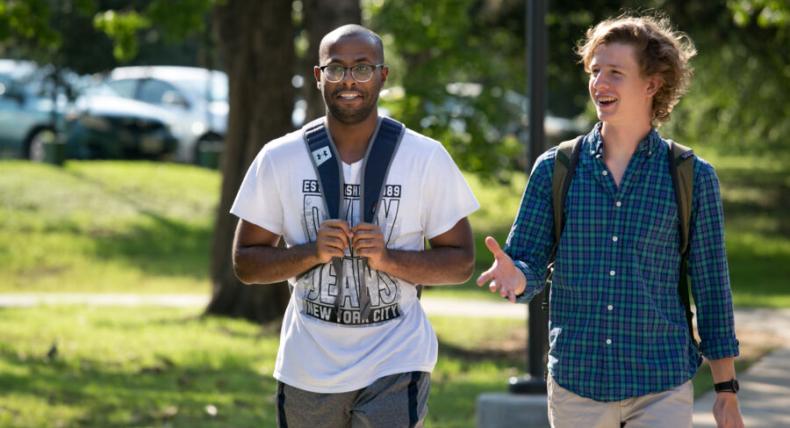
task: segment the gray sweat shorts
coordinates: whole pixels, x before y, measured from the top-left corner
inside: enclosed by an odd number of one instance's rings
[[[359,390],[342,393],[316,393],[306,391],[278,382],[277,403],[277,420],[279,428],[403,428],[422,427],[428,410],[427,403],[430,387],[430,373],[422,372],[411,372],[386,376],[378,379],[368,386]]]

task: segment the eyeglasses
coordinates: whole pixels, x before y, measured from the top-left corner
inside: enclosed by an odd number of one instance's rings
[[[347,67],[336,64],[321,66],[319,68],[324,74],[326,80],[332,83],[336,83],[341,81],[344,79],[346,71],[350,69],[351,77],[357,82],[362,83],[370,81],[376,68],[384,67],[384,64],[363,64],[365,63]]]

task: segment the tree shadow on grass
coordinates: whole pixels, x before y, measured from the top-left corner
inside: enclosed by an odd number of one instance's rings
[[[119,189],[112,189],[101,181],[84,175],[72,170],[71,175],[101,189],[103,193],[118,199],[136,210],[146,221],[131,227],[131,230],[121,232],[103,231],[93,236],[95,244],[95,254],[99,260],[119,261],[139,268],[147,273],[170,276],[185,276],[197,279],[203,279],[208,277],[210,249],[213,231],[212,226],[186,222],[166,216],[145,205],[143,201],[135,198]]]
[[[510,229],[509,223],[507,227],[497,228],[493,230],[473,230],[473,236],[475,248],[475,268],[471,278],[462,284],[450,286],[422,286],[427,295],[441,296],[445,292],[458,293],[472,297],[495,299],[493,295],[486,290],[482,290],[476,286],[476,280],[479,275],[490,267],[493,262],[493,256],[484,244],[485,237],[490,235],[494,237],[501,246],[503,246]]]
[[[0,354],[0,362],[5,366],[22,367],[30,374],[20,375],[18,370],[0,372],[0,397],[4,396],[45,401],[47,408],[64,407],[76,409],[76,419],[62,421],[67,426],[135,427],[167,424],[176,427],[274,426],[274,396],[277,385],[254,370],[249,361],[230,359],[223,361],[218,367],[178,366],[164,359],[133,371],[96,360],[86,359],[66,362],[45,358],[22,358],[4,349]],[[16,418],[14,426],[41,426],[53,424],[54,414],[28,415],[30,409],[13,407],[18,401],[6,400],[2,410]],[[217,415],[211,416],[211,408],[206,406],[214,406]]]
[[[516,348],[512,347],[497,349],[491,348],[473,349],[440,341],[439,350],[439,354],[446,357],[458,359],[462,361],[462,365],[476,363],[486,361],[495,361],[499,364],[510,366],[518,366],[523,364],[526,359],[526,349],[523,347]]]
[[[757,196],[757,200],[742,200],[734,201],[724,198],[724,207],[725,217],[729,219],[750,218],[757,216],[766,216],[774,220],[776,225],[775,229],[767,232],[772,233],[777,233],[790,238],[790,190],[790,181],[787,180],[787,176],[790,171],[766,172],[747,170],[725,170],[718,173],[725,191],[730,190],[736,191],[741,190],[749,191]]]
[[[130,231],[109,236],[95,238],[95,251],[97,259],[111,261],[118,261],[137,267],[141,270],[151,274],[173,276],[185,276],[197,279],[204,279],[208,277],[210,258],[209,260],[212,231],[209,227],[189,225],[150,213],[146,214],[155,221],[148,224],[135,226]]]
[[[790,240],[790,182],[786,179],[788,171],[760,171],[744,168],[718,171],[724,190],[724,213],[728,226],[728,231],[735,232],[727,235],[727,248],[732,288],[740,305],[756,305],[787,304],[789,294],[786,285],[786,279],[790,274],[790,267],[787,263],[790,257],[784,244]],[[732,197],[728,198],[727,192],[733,192]],[[778,296],[786,297],[777,301]],[[736,197],[739,193],[746,197]]]
[[[506,392],[509,376],[522,374],[525,362],[525,351],[523,347],[518,349],[494,349],[490,347],[478,349],[446,343],[439,340],[439,365],[432,376],[432,382],[428,418],[431,426],[448,427],[466,427],[474,425],[476,401],[480,394],[491,392]],[[482,377],[476,373],[482,365],[490,366],[484,370],[492,372],[490,376]],[[445,363],[457,367],[448,373],[440,367]],[[491,368],[491,363],[495,368]]]

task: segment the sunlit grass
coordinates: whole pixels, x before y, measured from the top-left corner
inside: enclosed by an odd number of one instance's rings
[[[0,292],[63,292],[208,293],[209,251],[220,181],[218,172],[185,165],[145,162],[68,162],[64,168],[18,161],[0,161]],[[790,204],[790,165],[782,156],[764,157],[725,155],[704,147],[699,153],[716,166],[721,181],[726,220],[726,236],[734,296],[736,305],[790,307],[790,290],[786,280],[790,275]],[[515,173],[510,184],[481,180],[473,174],[465,174],[482,207],[470,217],[475,235],[476,269],[472,279],[463,285],[431,288],[425,292],[434,296],[499,299],[474,285],[474,278],[491,264],[492,259],[482,240],[490,234],[503,244],[518,209],[526,178],[525,174]]]
[[[140,427],[163,426],[191,428],[274,426],[276,384],[272,376],[279,335],[277,325],[261,327],[244,321],[201,317],[197,309],[176,309],[144,306],[135,308],[68,306],[44,306],[25,309],[0,309],[0,427]],[[484,392],[506,392],[508,377],[524,374],[526,331],[523,320],[466,318],[436,316],[430,318],[440,340],[439,361],[432,375],[428,426],[439,428],[474,427],[476,398]],[[771,350],[772,342],[745,334],[742,347],[741,369]],[[697,395],[710,389],[710,377],[704,369],[694,380]],[[304,357],[303,364],[310,364],[310,357]]]
[[[28,309],[0,309],[0,426],[15,427],[68,426],[125,426],[221,427],[274,426],[274,397],[276,386],[271,376],[275,359],[278,336],[276,326],[262,328],[243,321],[199,317],[195,310],[147,307],[133,308],[97,308],[78,306],[59,306]],[[518,359],[485,352],[490,342],[489,329],[496,328],[502,337],[524,329],[523,322],[516,320],[485,321],[442,317],[433,320],[442,344],[439,363],[434,373],[430,409],[431,427],[468,427],[473,419],[475,397],[484,391],[505,390],[507,377],[520,372]],[[207,405],[216,408],[216,417],[207,412]]]
[[[68,162],[64,168],[17,161],[1,161],[0,166],[0,255],[4,262],[0,271],[0,291],[65,291],[202,292],[208,292],[209,245],[218,196],[219,177],[216,172],[183,165],[141,162]]]
[[[0,313],[0,422],[2,426],[27,427],[52,426],[150,426],[177,419],[177,426],[252,426],[255,420],[260,426],[273,426],[273,415],[265,409],[274,391],[273,383],[263,381],[271,371],[277,344],[276,334],[242,321],[197,318],[195,311],[144,307],[131,309],[58,306],[32,309],[3,309]],[[210,404],[218,409],[214,418],[205,411]]]

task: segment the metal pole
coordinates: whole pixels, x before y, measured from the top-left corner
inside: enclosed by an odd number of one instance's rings
[[[545,150],[544,118],[546,102],[547,34],[545,21],[547,9],[547,0],[527,0],[527,24],[526,28],[528,80],[529,110],[528,116],[529,136],[528,152],[530,161],[530,171],[538,156]],[[548,348],[548,315],[541,307],[544,293],[540,293],[529,303],[527,359],[528,374],[523,377],[514,377],[509,380],[509,389],[511,393],[546,394],[544,353]]]

